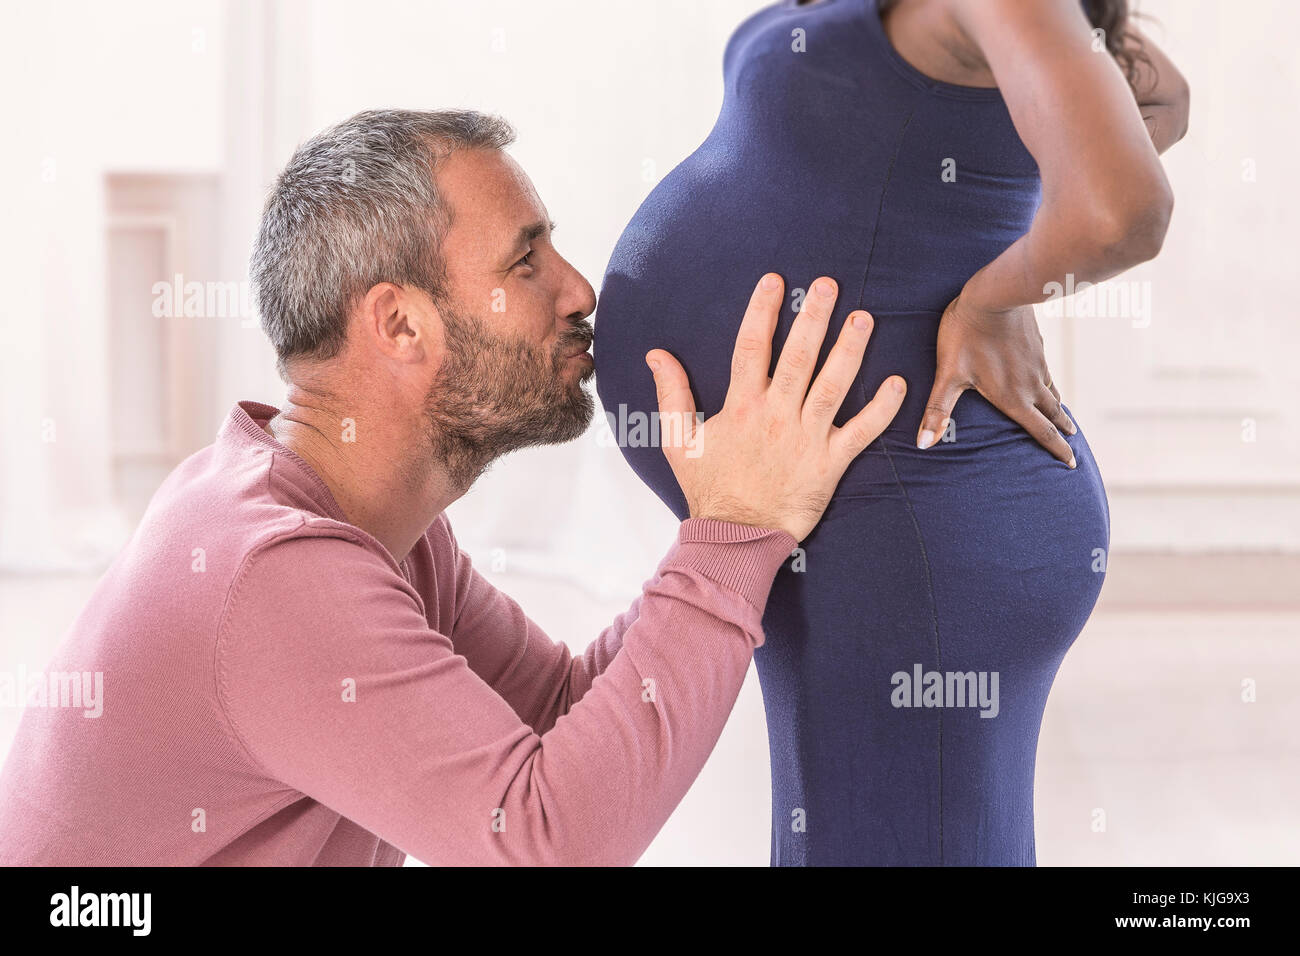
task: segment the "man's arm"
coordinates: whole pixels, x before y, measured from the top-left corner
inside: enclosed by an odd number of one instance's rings
[[[620,650],[567,716],[540,737],[471,669],[446,636],[430,630],[410,585],[359,542],[329,535],[282,539],[252,555],[238,577],[219,633],[218,697],[234,734],[266,775],[317,800],[422,861],[439,864],[632,864],[688,790],[717,741],[745,677],[753,647],[762,642],[761,615],[772,578],[795,544],[791,534],[708,519],[684,521],[676,543],[642,594],[639,614],[623,631]]]
[[[542,735],[586,693],[595,677],[604,672],[622,647],[624,633],[637,618],[642,598],[638,596],[580,655],[574,656],[565,644],[551,639],[511,597],[492,585],[473,567],[470,557],[459,546],[445,513],[426,535],[439,565],[454,567],[454,626],[449,636],[457,652],[466,658],[472,670],[491,686],[537,734]]]

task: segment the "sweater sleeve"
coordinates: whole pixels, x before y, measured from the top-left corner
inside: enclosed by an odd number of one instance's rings
[[[415,590],[381,558],[353,540],[324,533],[279,538],[249,555],[232,587],[217,639],[217,692],[231,730],[266,775],[317,800],[418,859],[434,864],[628,865],[635,862],[681,800],[711,753],[737,697],[755,646],[762,642],[761,616],[774,575],[796,543],[788,533],[693,518],[682,524],[676,541],[641,594],[636,614],[624,614],[600,640],[619,649],[578,702],[539,736],[454,648],[449,637],[429,629]],[[503,614],[496,619],[504,641],[517,641],[518,616]]]
[[[465,657],[471,668],[511,705],[523,722],[541,736],[587,692],[593,680],[607,668],[621,648],[624,633],[639,613],[641,599],[639,595],[581,654],[573,655],[566,644],[552,640],[509,595],[494,586],[474,568],[470,556],[460,548],[445,514],[435,532],[428,535],[436,553],[455,566],[454,605],[454,626],[450,635],[455,651]]]

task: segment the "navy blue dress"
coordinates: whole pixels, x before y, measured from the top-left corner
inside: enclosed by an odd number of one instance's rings
[[[664,347],[683,363],[705,416],[721,410],[732,349],[745,304],[763,272],[780,272],[790,293],[777,332],[778,347],[790,329],[801,290],[822,273],[837,279],[840,291],[822,359],[849,311],[865,307],[877,320],[860,376],[837,421],[856,413],[889,374],[907,379],[908,395],[893,424],[850,467],[820,524],[779,572],[764,619],[766,642],[755,654],[768,725],[772,779],[772,863],[776,865],[1034,865],[1033,815],[1034,762],[1042,714],[1058,666],[1093,610],[1104,576],[1110,519],[1102,480],[1082,431],[1068,438],[1078,465],[1070,471],[973,390],[959,398],[949,439],[921,452],[914,441],[934,377],[936,332],[942,311],[972,274],[1027,230],[1040,200],[1040,178],[998,91],[936,83],[912,67],[890,46],[874,0],[824,0],[804,7],[787,0],[758,11],[734,32],[724,54],[724,106],[707,140],[655,187],[622,234],[604,276],[595,323],[596,388],[612,424],[658,409],[645,352]],[[689,516],[684,499],[660,449],[641,442],[621,449],[632,468],[681,519]]]

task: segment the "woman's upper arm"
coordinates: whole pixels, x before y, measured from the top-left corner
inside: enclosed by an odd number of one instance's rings
[[[1002,93],[1018,133],[1039,166],[1045,207],[1056,207],[1077,223],[1082,219],[1100,240],[1119,242],[1148,226],[1162,236],[1172,204],[1172,194],[1133,94],[1120,68],[1105,50],[1095,51],[1091,27],[1077,0],[952,0],[952,12],[959,26],[981,50]]]

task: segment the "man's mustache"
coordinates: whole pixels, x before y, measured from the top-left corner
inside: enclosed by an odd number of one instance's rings
[[[594,336],[594,330],[592,324],[587,319],[577,319],[570,328],[561,334],[556,344],[557,354],[571,353],[580,347],[585,351],[591,347]]]

